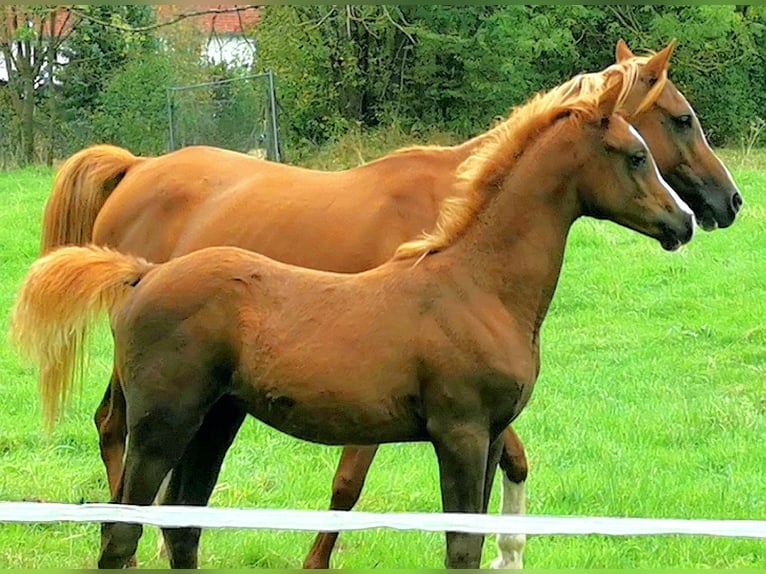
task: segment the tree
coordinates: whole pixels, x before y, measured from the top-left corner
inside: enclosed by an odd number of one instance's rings
[[[37,6],[7,5],[0,8],[3,21],[0,27],[0,48],[8,75],[8,96],[19,120],[18,135],[22,143],[21,159],[23,163],[30,163],[34,160],[35,144],[36,89],[45,81],[52,83],[53,75],[53,64],[59,49],[73,29],[69,12],[58,6]]]
[[[277,76],[280,105],[291,112],[286,115],[286,130],[294,139],[317,143],[344,132],[352,125],[375,125],[380,119],[385,103],[394,100],[400,82],[399,75],[414,41],[400,9],[381,5],[335,6],[272,6],[263,7],[262,19],[257,28],[258,63],[261,68],[271,68]]]
[[[163,22],[155,22],[151,6],[31,5],[0,5],[0,55],[9,76],[8,85],[0,87],[10,102],[17,119],[11,129],[11,138],[21,141],[20,163],[34,162],[37,136],[41,126],[40,118],[47,112],[48,138],[47,162],[52,163],[54,129],[56,125],[57,82],[67,80],[63,88],[68,99],[67,107],[80,113],[94,102],[101,88],[128,52],[133,53],[136,46],[147,42],[145,34],[195,16],[252,10],[255,6],[246,6],[220,9],[186,10]],[[68,49],[73,66],[68,78],[65,65],[59,58],[65,45]]]

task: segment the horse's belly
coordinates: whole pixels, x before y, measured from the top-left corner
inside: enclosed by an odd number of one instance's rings
[[[420,415],[419,398],[405,394],[396,394],[386,397],[377,392],[360,398],[357,388],[348,387],[348,393],[338,386],[324,389],[318,385],[308,385],[301,390],[288,385],[267,387],[248,385],[235,385],[235,394],[245,402],[251,415],[265,423],[285,433],[307,441],[336,445],[356,444],[360,445],[427,440],[426,424]]]

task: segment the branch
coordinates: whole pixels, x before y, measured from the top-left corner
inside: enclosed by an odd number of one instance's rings
[[[380,37],[370,28],[364,15],[360,13],[359,15],[354,13],[354,6],[349,6],[347,16],[349,20],[352,20],[361,24],[369,35],[377,39]]]
[[[182,13],[167,21],[147,26],[139,27],[132,27],[120,25],[98,19],[86,13],[79,10],[75,7],[68,7],[69,10],[78,17],[102,26],[126,32],[142,33],[151,31],[177,23],[188,18],[212,14],[239,13],[251,10],[257,10],[260,5],[249,5],[247,6],[219,9],[208,9]]]
[[[253,56],[254,56],[256,52],[256,48],[254,44],[250,40],[245,32],[245,28],[244,23],[242,19],[242,13],[237,11],[237,16],[239,25],[242,32],[242,36],[245,42],[250,49]]]
[[[638,38],[642,44],[647,44],[647,38],[640,25],[635,18],[631,6],[622,6],[606,5],[606,8],[613,13],[624,27],[628,29]]]
[[[65,9],[66,16],[60,27],[58,34],[56,34],[55,25],[55,19],[52,25],[51,32],[51,43],[55,44],[56,50],[68,39],[75,29],[77,22],[76,20],[71,27],[67,30],[67,25],[72,18],[72,14],[71,10]]]
[[[336,12],[336,6],[331,6],[330,10],[316,22],[309,22],[307,21],[302,23],[301,25],[307,25],[310,27],[307,29],[312,29],[320,27],[322,24]]]
[[[55,8],[53,11],[49,11],[45,14],[40,15],[34,46],[32,47],[30,42],[31,55],[30,53],[30,62],[32,65],[32,70],[35,77],[38,76],[46,59],[43,55],[43,43],[46,19],[50,19],[52,29],[55,23]]]
[[[389,11],[386,5],[381,5],[384,14],[390,22],[406,36],[409,40],[411,44],[415,45],[416,41],[414,37],[400,24],[394,20]],[[399,15],[404,23],[405,25],[409,25],[400,10]]]

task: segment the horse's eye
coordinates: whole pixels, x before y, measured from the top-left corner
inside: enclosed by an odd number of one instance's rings
[[[644,165],[646,162],[647,157],[645,151],[640,151],[634,153],[629,156],[630,165],[634,168],[638,168]]]
[[[687,129],[692,126],[692,116],[689,114],[684,114],[679,116],[674,117],[673,120],[676,125],[681,128]]]

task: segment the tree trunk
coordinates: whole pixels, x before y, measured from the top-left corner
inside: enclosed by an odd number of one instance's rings
[[[54,76],[56,69],[56,56],[57,46],[54,40],[55,26],[57,11],[54,11],[49,19],[49,24],[51,33],[47,49],[48,49],[47,64],[48,62],[48,76],[47,80],[48,88],[48,116],[49,114],[48,137],[46,155],[46,163],[48,167],[52,167],[54,158],[56,123],[56,97],[54,80]]]
[[[22,151],[22,160],[25,166],[34,163],[35,138],[34,114],[35,108],[34,83],[34,78],[24,78],[24,90],[23,109],[21,121],[22,139],[23,144]]]

